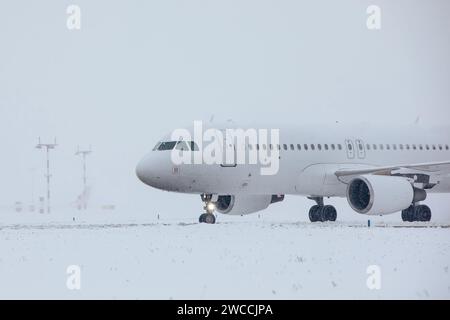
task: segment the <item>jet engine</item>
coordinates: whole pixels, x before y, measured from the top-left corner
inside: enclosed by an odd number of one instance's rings
[[[351,180],[347,188],[347,200],[351,207],[358,213],[370,215],[381,215],[388,214],[403,210],[409,207],[412,203],[425,200],[426,196],[426,192],[422,189],[415,188],[409,180],[403,177],[393,176],[369,175],[362,175]]]
[[[279,202],[284,199],[284,195],[220,195],[215,203],[215,207],[217,211],[223,214],[236,215],[241,215],[253,213],[262,210],[266,209],[271,203]]]

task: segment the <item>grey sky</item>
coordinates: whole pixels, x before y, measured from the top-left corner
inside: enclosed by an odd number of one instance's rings
[[[196,217],[201,209],[199,198],[190,196],[170,194],[148,188],[135,178],[134,165],[155,143],[159,138],[173,128],[196,120],[219,119],[289,122],[341,122],[412,123],[419,115],[423,125],[450,124],[450,1],[277,1],[255,0],[123,1],[1,1],[0,8],[0,131],[3,150],[0,165],[0,205],[9,205],[17,200],[28,201],[30,192],[30,168],[36,168],[36,194],[44,194],[43,153],[33,149],[39,135],[45,141],[57,136],[60,147],[53,153],[55,201],[62,205],[74,200],[81,187],[81,162],[73,155],[77,145],[92,145],[95,153],[89,158],[89,170],[97,202],[112,202],[144,211],[164,208]],[[82,14],[81,31],[69,31],[66,27],[66,9],[69,4],[79,4]],[[382,27],[378,32],[366,29],[366,9],[371,3],[381,7]],[[285,210],[300,210],[296,201],[282,205]]]

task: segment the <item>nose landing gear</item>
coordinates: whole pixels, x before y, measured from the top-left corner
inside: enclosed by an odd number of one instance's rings
[[[215,224],[216,220],[215,216],[213,213],[215,209],[215,205],[213,201],[212,200],[212,195],[201,194],[201,198],[204,203],[204,209],[206,212],[200,215],[199,219],[199,223]]]

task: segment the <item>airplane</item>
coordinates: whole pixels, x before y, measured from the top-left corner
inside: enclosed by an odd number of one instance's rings
[[[383,215],[401,212],[402,221],[431,221],[431,209],[422,203],[429,193],[450,193],[450,128],[433,128],[427,129],[417,126],[396,127],[363,125],[347,125],[337,123],[325,125],[267,126],[250,126],[240,127],[228,124],[216,125],[215,132],[224,134],[215,136],[222,151],[231,150],[234,156],[219,155],[219,160],[214,163],[188,161],[174,164],[174,154],[183,155],[189,160],[205,151],[205,140],[179,137],[169,134],[159,140],[154,148],[136,166],[136,175],[144,184],[167,191],[200,195],[206,211],[199,216],[199,223],[213,224],[217,221],[213,211],[230,215],[244,215],[264,210],[270,205],[284,200],[285,195],[304,196],[316,202],[309,210],[310,222],[337,221],[337,211],[333,206],[325,204],[324,198],[345,197],[353,210],[360,214],[373,215]],[[267,167],[267,163],[238,162],[236,154],[242,149],[248,159],[251,151],[275,155],[271,160],[278,161],[278,170],[272,174],[262,174],[263,167]],[[256,140],[249,135],[244,139],[237,139],[226,132],[230,128],[234,130],[238,129],[247,133],[258,132],[268,128],[279,131],[278,140],[261,139]],[[196,133],[192,126],[185,130],[194,138]]]

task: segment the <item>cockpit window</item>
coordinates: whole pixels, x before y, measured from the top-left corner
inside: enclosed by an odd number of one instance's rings
[[[199,151],[198,145],[193,141],[168,141],[164,142],[158,142],[154,148],[152,149],[154,150],[163,151],[168,150],[172,150],[175,148],[176,150],[187,151],[191,150],[195,151]]]
[[[189,151],[188,145],[187,145],[185,141],[178,141],[176,145],[175,149],[183,151]]]
[[[175,146],[177,142],[175,141],[171,141],[167,142],[161,142],[157,149],[157,150],[161,151],[166,150],[172,150]]]
[[[154,151],[158,149],[158,148],[161,143],[162,142],[158,142],[152,150]]]

